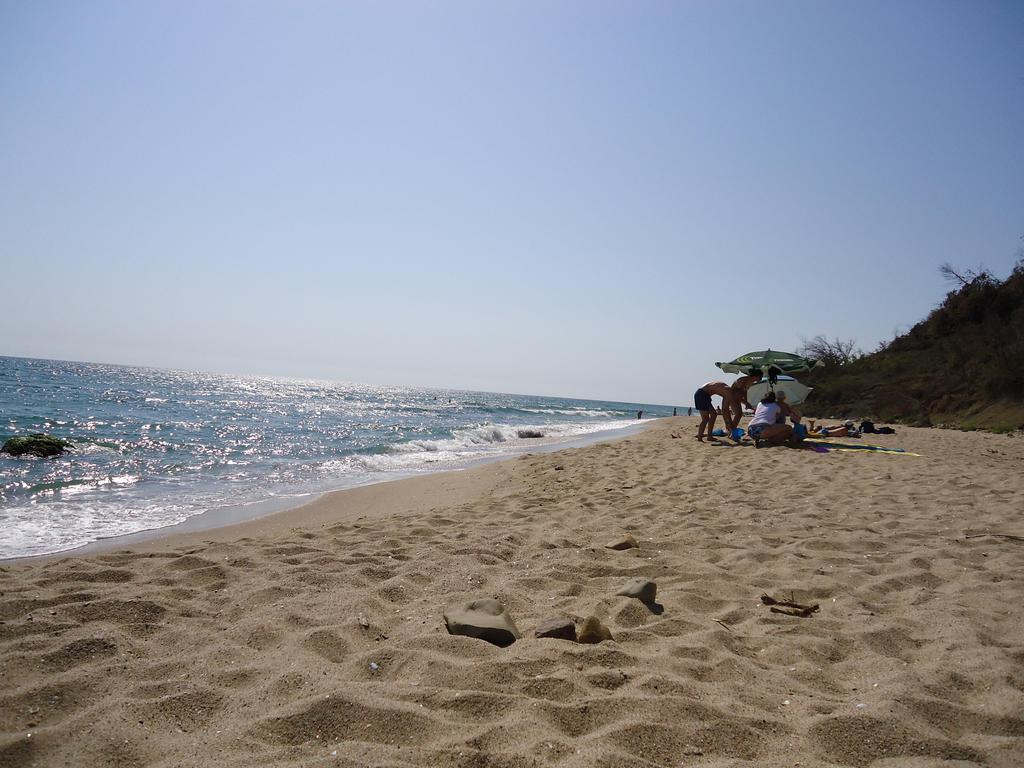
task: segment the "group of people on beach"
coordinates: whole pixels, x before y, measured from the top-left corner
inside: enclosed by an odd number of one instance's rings
[[[736,432],[745,407],[754,411],[754,415],[746,430],[756,444],[779,444],[792,440],[795,428],[785,422],[788,418],[794,426],[800,423],[801,413],[787,403],[785,392],[769,390],[755,407],[748,401],[748,393],[751,386],[761,381],[764,374],[760,370],[749,374],[738,377],[731,385],[721,381],[707,382],[695,392],[695,405],[701,416],[697,439],[703,443],[705,436],[712,437],[718,413],[710,398],[717,396],[722,399],[721,414],[725,422],[726,432],[738,441]]]

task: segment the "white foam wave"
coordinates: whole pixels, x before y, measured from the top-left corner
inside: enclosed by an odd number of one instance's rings
[[[474,427],[455,430],[451,439],[431,440],[416,440],[391,446],[390,451],[394,453],[404,453],[435,452],[453,450],[465,450],[498,443],[503,443],[517,439],[517,432],[522,429],[534,429],[541,432],[543,427],[514,427],[506,425],[480,425]]]
[[[569,409],[547,408],[524,408],[519,409],[526,412],[541,414],[580,416],[595,418],[609,418],[615,416],[621,416],[621,412],[613,411],[581,408]]]
[[[531,449],[536,446],[562,442],[599,431],[619,429],[636,425],[636,420],[618,420],[597,424],[569,423],[546,425],[518,425],[514,426],[486,424],[454,431],[452,438],[432,440],[415,440],[393,446],[387,453],[349,456],[328,463],[324,468],[332,474],[347,475],[354,473],[369,474],[404,472],[427,472],[464,466],[473,461]],[[544,438],[520,438],[518,432],[540,432]]]
[[[20,505],[4,509],[5,538],[0,539],[0,558],[31,556],[63,551],[101,539],[179,523],[201,510],[178,505],[154,502],[149,504],[124,506],[105,503],[71,505],[67,503],[55,504],[40,514],[42,510],[35,504]]]

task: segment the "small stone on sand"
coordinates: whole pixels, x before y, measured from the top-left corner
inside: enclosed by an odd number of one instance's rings
[[[589,616],[585,620],[578,634],[578,642],[584,644],[596,644],[606,640],[613,640],[612,636],[608,628],[604,626],[596,616]]]
[[[619,538],[605,545],[606,548],[619,551],[639,547],[638,541],[629,533],[626,533]]]
[[[655,582],[643,579],[633,579],[615,594],[637,599],[645,603],[654,603],[657,591],[657,586]]]
[[[569,617],[560,616],[544,620],[535,630],[535,636],[538,638],[549,638],[562,639],[572,641],[576,641],[577,637],[575,624]]]
[[[504,648],[522,636],[505,608],[497,599],[486,598],[451,607],[443,615],[449,634],[462,635],[481,639]]]

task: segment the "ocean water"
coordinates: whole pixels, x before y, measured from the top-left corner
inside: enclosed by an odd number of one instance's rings
[[[601,431],[636,426],[638,409],[648,418],[671,415],[672,407],[547,397],[402,387],[383,387],[323,381],[237,376],[85,363],[0,357],[0,439],[40,431],[72,440],[76,449],[59,458],[12,457],[0,453],[0,558],[59,552],[103,538],[173,525],[210,510],[262,510],[294,506],[326,491],[427,472],[464,467],[478,460],[507,455]],[[543,433],[541,439],[522,437],[526,430]]]

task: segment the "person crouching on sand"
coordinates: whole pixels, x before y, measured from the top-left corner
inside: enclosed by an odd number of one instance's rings
[[[701,416],[701,422],[698,430],[697,439],[703,443],[705,434],[710,437],[713,431],[717,415],[716,411],[711,399],[712,396],[721,396],[723,405],[722,414],[726,424],[727,431],[731,432],[733,428],[732,417],[732,410],[733,394],[728,385],[723,382],[710,382],[705,384],[696,391],[694,397],[695,405]]]
[[[791,440],[794,433],[792,427],[785,423],[786,411],[792,412],[791,406],[779,404],[775,391],[769,391],[761,400],[757,407],[753,418],[747,428],[750,436],[755,442],[755,446],[759,448],[762,443],[770,445],[777,445]],[[799,421],[799,414],[796,414],[796,420]]]

